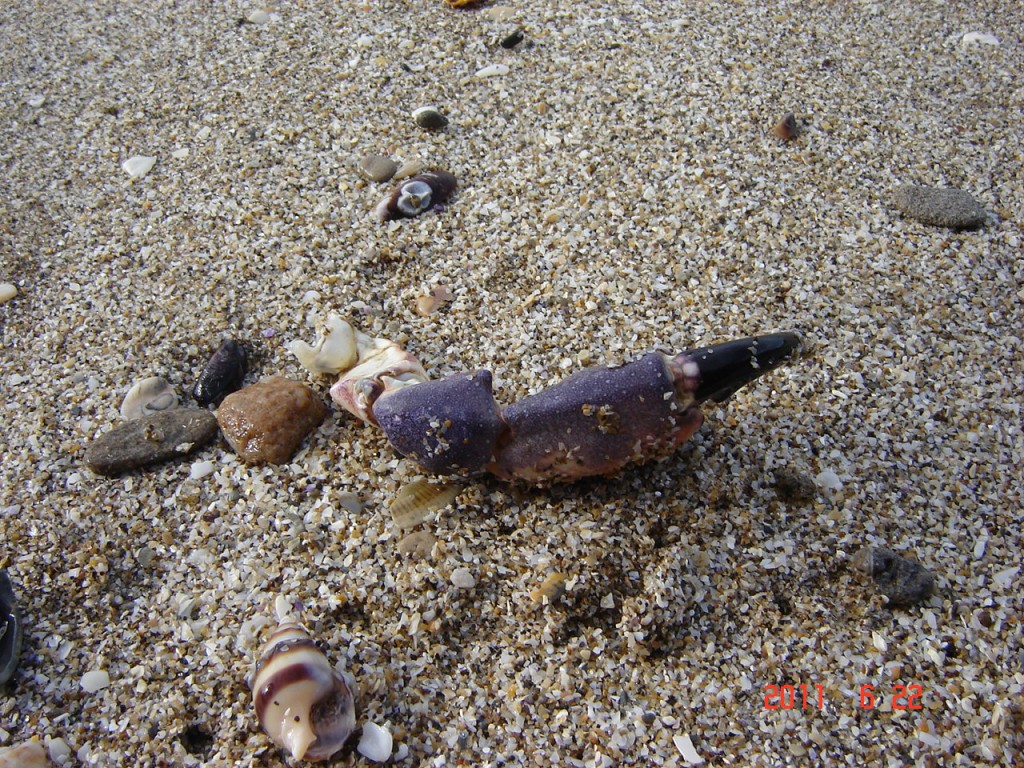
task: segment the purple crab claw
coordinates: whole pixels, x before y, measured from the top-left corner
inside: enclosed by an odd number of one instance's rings
[[[742,339],[671,355],[653,351],[625,365],[592,367],[577,373],[551,387],[500,410],[493,398],[488,370],[384,391],[372,405],[373,417],[398,452],[418,462],[425,470],[439,474],[475,473],[485,469],[500,478],[531,483],[570,482],[589,476],[612,474],[627,465],[666,456],[691,437],[704,421],[698,405],[708,399],[719,402],[799,351],[800,341],[794,333],[778,333]]]

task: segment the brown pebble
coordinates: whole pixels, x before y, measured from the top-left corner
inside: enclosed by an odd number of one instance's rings
[[[990,611],[986,609],[982,609],[977,614],[978,623],[983,627],[990,628],[994,623],[992,615]]]
[[[799,135],[799,125],[795,116],[793,113],[788,113],[773,127],[773,133],[779,138],[784,141],[792,141]]]
[[[272,376],[229,395],[218,409],[216,418],[226,439],[239,456],[247,463],[259,464],[263,463],[282,464],[290,460],[302,442],[324,420],[327,410],[321,399],[308,386],[279,376]]]
[[[86,465],[95,472],[110,476],[178,456],[184,456],[211,442],[217,435],[217,420],[209,411],[199,408],[178,408],[157,412],[141,418],[123,422],[97,438],[87,447],[84,459]]]
[[[530,592],[530,596],[534,603],[541,604],[550,604],[558,600],[566,591],[565,584],[566,578],[565,574],[554,572],[549,575],[540,586]]]

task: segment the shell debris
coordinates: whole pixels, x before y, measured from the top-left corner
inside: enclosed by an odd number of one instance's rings
[[[553,572],[536,588],[530,592],[530,596],[534,603],[541,605],[549,604],[553,603],[562,597],[566,591],[566,575],[559,572]]]
[[[403,530],[408,530],[425,521],[432,512],[442,509],[451,504],[463,489],[462,485],[431,483],[423,478],[412,482],[401,489],[391,505],[391,514],[396,525]]]
[[[164,411],[177,407],[179,401],[175,389],[165,378],[154,376],[142,380],[134,384],[128,391],[120,408],[121,419],[130,420],[141,418],[157,412]]]
[[[430,293],[417,297],[415,304],[415,310],[418,315],[426,317],[432,314],[453,298],[453,295],[449,287],[445,285],[440,285],[433,288]]]

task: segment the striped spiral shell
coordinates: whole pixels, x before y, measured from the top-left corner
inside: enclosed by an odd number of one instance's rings
[[[343,748],[356,732],[355,706],[352,693],[342,676],[332,668],[327,658],[303,627],[293,622],[282,622],[271,635],[257,664],[252,682],[253,702],[260,725],[275,743],[287,749],[294,758],[312,761],[326,760]]]

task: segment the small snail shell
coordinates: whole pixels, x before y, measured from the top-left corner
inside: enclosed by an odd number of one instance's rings
[[[457,182],[455,175],[442,171],[427,171],[405,181],[395,188],[391,195],[380,202],[375,209],[375,213],[382,222],[398,218],[405,218],[417,216],[434,205],[444,203],[456,188]]]
[[[343,748],[357,731],[353,696],[343,677],[332,668],[325,655],[317,646],[305,629],[296,623],[283,621],[271,635],[257,664],[252,682],[253,702],[260,725],[275,743],[289,750],[295,759],[314,761],[327,759]]]

